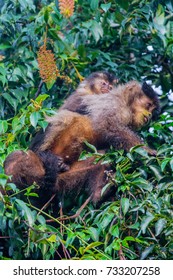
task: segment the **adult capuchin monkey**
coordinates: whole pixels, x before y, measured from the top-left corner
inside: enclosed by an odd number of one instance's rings
[[[154,90],[146,83],[140,84],[134,80],[124,85],[121,85],[113,89],[110,94],[100,95],[99,98],[95,95],[80,95],[81,100],[78,104],[78,97],[74,94],[71,98],[67,99],[65,103],[54,116],[47,119],[49,124],[44,134],[39,141],[33,141],[33,142],[30,148],[36,153],[50,151],[54,154],[62,157],[65,163],[70,164],[77,160],[84,147],[84,140],[94,145],[99,149],[106,149],[111,145],[117,149],[125,149],[127,152],[132,146],[143,144],[143,142],[135,132],[148,123],[151,119],[160,109],[158,97]],[[155,154],[155,152],[145,145],[144,148],[151,154]],[[75,113],[72,109],[76,106]],[[75,106],[71,106],[73,102]]]
[[[51,151],[51,149],[45,150],[39,149],[41,142],[47,132],[48,128],[44,133],[42,129],[39,131],[30,146],[30,150],[26,152],[22,151],[16,151],[10,154],[7,158],[4,164],[6,174],[12,175],[12,181],[20,186],[22,185],[25,186],[29,185],[34,182],[40,183],[48,185],[54,185],[56,178],[59,173],[67,171],[70,168],[67,164],[71,164],[74,160],[78,158],[79,151],[76,152],[76,156],[74,156],[75,153],[73,148],[72,158],[70,159],[71,155],[69,154],[64,162],[64,158]],[[94,95],[105,94],[109,93],[118,81],[118,79],[112,74],[108,72],[104,71],[94,72],[80,83],[76,90],[72,95],[74,96],[78,96],[78,106],[80,106],[82,101],[81,97],[85,95]],[[67,127],[67,125],[71,126],[71,133],[73,131],[73,139],[77,135],[80,123],[78,127],[78,113],[77,116],[76,122],[73,130],[73,125],[71,122],[72,119],[75,120],[75,115],[71,116],[71,112],[65,114],[62,112],[59,117],[60,121],[62,114],[62,121],[59,127],[59,121],[58,123],[58,133],[63,133],[64,125]],[[86,134],[88,125],[84,117],[83,128],[83,133]],[[67,136],[65,141],[69,143],[70,139]],[[44,177],[43,172],[42,168],[44,168]],[[75,110],[74,105],[72,110]],[[55,134],[53,133],[50,138]],[[83,138],[79,140],[82,141]],[[32,152],[35,151],[36,153]]]
[[[76,108],[76,112],[71,112],[72,97],[70,97],[61,108],[56,115],[47,119],[49,124],[44,133],[38,134],[31,144],[30,149],[38,155],[44,163],[44,167],[54,165],[54,171],[56,168],[54,158],[58,157],[62,158],[64,164],[70,165],[78,160],[80,154],[85,146],[84,142],[86,141],[94,145],[99,149],[106,149],[111,145],[116,149],[124,149],[127,151],[132,147],[143,143],[135,131],[140,129],[143,126],[150,121],[155,112],[159,112],[159,101],[157,95],[151,87],[145,83],[141,84],[135,81],[132,81],[124,85],[121,85],[113,89],[110,94],[104,94],[99,96],[99,99],[96,94],[90,95],[80,95],[81,101],[80,103],[75,103],[77,94],[73,94],[74,104],[77,104]],[[155,154],[156,152],[145,145],[144,148],[151,154]],[[57,170],[61,169],[65,171],[66,166],[57,164]],[[58,172],[54,172],[56,178]],[[51,156],[53,157],[52,164],[51,163]]]

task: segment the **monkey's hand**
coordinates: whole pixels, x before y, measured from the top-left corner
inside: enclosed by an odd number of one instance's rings
[[[58,157],[57,164],[61,172],[64,172],[69,170],[71,168],[66,164],[65,164],[63,159],[60,157]]]
[[[39,152],[38,155],[43,163],[46,170],[47,171],[51,173],[57,174],[63,172],[67,171],[69,170],[69,166],[66,164],[64,162],[63,158],[54,154],[50,151],[45,151],[43,152]]]

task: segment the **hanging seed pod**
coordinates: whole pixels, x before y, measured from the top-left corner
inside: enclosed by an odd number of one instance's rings
[[[73,15],[74,11],[74,0],[59,0],[59,6],[60,12],[64,17],[68,18]]]
[[[37,59],[40,73],[40,77],[42,78],[43,82],[48,83],[50,83],[56,80],[56,79],[59,75],[59,71],[56,65],[55,59],[54,55],[51,50],[47,50],[46,48],[46,44],[42,45],[39,50]]]

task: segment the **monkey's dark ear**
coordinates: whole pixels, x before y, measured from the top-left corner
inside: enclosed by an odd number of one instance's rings
[[[152,87],[145,82],[143,82],[142,86],[142,90],[146,96],[150,98],[153,102],[156,107],[153,113],[155,113],[152,115],[157,116],[160,112],[160,104],[159,99],[157,94]]]

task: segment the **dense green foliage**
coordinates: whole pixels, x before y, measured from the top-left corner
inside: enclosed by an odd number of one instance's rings
[[[173,87],[173,8],[172,1],[152,0],[112,0],[108,1],[90,0],[85,1],[79,0],[75,2],[75,13],[70,19],[63,18],[58,9],[58,1],[36,0],[8,0],[0,2],[0,35],[1,39],[0,48],[0,170],[0,185],[5,191],[5,195],[0,194],[0,257],[14,259],[52,259],[56,258],[85,259],[173,259],[173,214],[172,205],[173,175],[172,137],[173,115],[173,106],[169,93]],[[110,182],[103,190],[108,187],[116,186],[115,200],[111,202],[106,202],[96,209],[91,203],[82,212],[79,218],[61,224],[58,220],[52,217],[51,209],[39,211],[32,203],[32,198],[35,194],[35,186],[32,186],[21,193],[16,185],[7,183],[7,176],[3,174],[3,162],[6,156],[14,150],[27,148],[35,132],[41,127],[46,128],[44,117],[52,113],[72,91],[80,81],[80,76],[87,76],[90,72],[105,69],[116,74],[122,83],[132,79],[143,80],[150,80],[161,92],[160,96],[162,108],[162,113],[158,119],[140,132],[145,141],[159,152],[156,157],[149,156],[139,147],[135,147],[128,153],[111,149],[106,155],[102,156],[91,146],[92,151],[98,160],[102,158],[106,162],[111,162],[115,173],[110,175]],[[47,36],[47,48],[52,50],[55,54],[57,66],[61,74],[71,78],[71,85],[59,78],[50,85],[44,84],[38,91],[41,80],[38,69],[37,58],[37,52]],[[80,197],[78,204],[63,212],[67,215],[77,210],[81,203]],[[51,224],[47,222],[51,219],[55,221]],[[81,157],[89,156],[84,152]],[[57,214],[59,210],[57,205]]]

